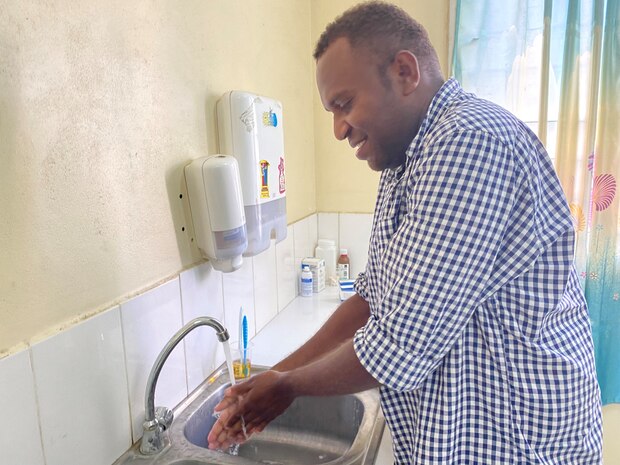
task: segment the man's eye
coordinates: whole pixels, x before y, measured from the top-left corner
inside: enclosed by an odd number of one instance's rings
[[[345,111],[350,108],[352,102],[352,98],[341,103],[338,103],[338,108]]]

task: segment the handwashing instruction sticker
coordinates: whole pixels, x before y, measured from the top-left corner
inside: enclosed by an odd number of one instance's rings
[[[261,183],[261,187],[260,198],[269,198],[270,196],[268,183],[269,183],[268,177],[269,163],[267,160],[261,160],[260,163]]]

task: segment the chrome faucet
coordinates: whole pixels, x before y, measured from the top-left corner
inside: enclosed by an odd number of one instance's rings
[[[229,335],[225,327],[216,319],[209,317],[199,317],[190,321],[176,333],[172,337],[164,347],[158,356],[150,372],[146,387],[145,398],[145,420],[143,423],[143,434],[140,446],[140,452],[145,455],[152,455],[161,451],[164,447],[164,437],[163,432],[171,425],[173,418],[173,414],[171,410],[165,407],[159,407],[155,410],[154,403],[155,391],[157,380],[165,362],[172,351],[181,340],[191,331],[200,326],[209,326],[215,329],[217,337],[220,342],[224,342],[229,339]]]

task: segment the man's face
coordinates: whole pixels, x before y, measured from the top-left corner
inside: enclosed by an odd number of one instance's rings
[[[399,88],[390,67],[383,78],[379,73],[377,57],[363,49],[352,50],[347,38],[339,38],[331,44],[317,62],[317,85],[324,107],[333,114],[335,137],[339,140],[347,139],[350,145],[356,148],[356,157],[361,160],[366,160],[371,169],[378,171],[388,168],[394,168],[404,163],[406,150],[414,135],[404,109],[404,98],[399,92]]]

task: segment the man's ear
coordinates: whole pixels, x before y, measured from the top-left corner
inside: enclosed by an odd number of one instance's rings
[[[407,50],[402,50],[397,52],[391,66],[396,81],[400,86],[404,95],[408,95],[415,91],[420,81],[420,71],[418,59],[413,53]]]

